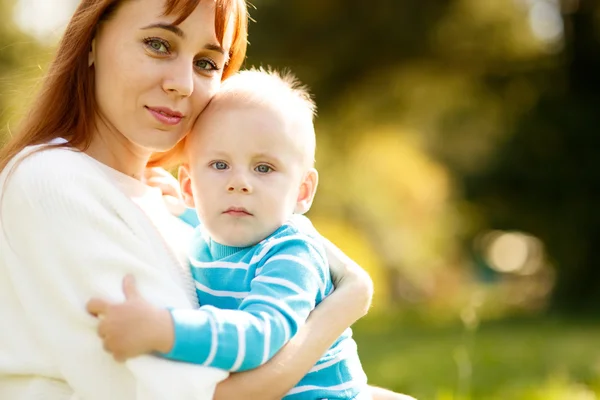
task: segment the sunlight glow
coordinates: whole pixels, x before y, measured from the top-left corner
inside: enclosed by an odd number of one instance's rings
[[[14,17],[18,25],[25,31],[31,34],[40,40],[45,41],[54,41],[61,33],[78,3],[78,0],[19,0],[15,8]]]
[[[528,254],[528,246],[524,236],[513,233],[504,233],[499,235],[492,241],[488,250],[488,256],[491,263],[495,269],[501,272],[515,272],[521,269],[527,260]]]
[[[529,275],[537,273],[543,265],[544,259],[544,253],[543,246],[540,240],[530,235],[520,232],[498,231],[492,231],[483,235],[481,245],[489,266],[496,271],[504,273],[510,273],[522,275]]]
[[[541,40],[548,42],[556,42],[561,40],[563,36],[563,22],[559,7],[559,5],[549,1],[539,0],[534,3],[530,10],[529,18],[533,33]]]

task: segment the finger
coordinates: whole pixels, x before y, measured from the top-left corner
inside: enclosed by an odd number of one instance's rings
[[[104,339],[103,342],[103,349],[108,353],[112,354],[113,352],[108,340]]]
[[[151,175],[165,175],[170,173],[165,169],[161,167],[149,167],[151,168],[146,168],[146,172]]]
[[[181,216],[186,210],[186,204],[179,198],[169,195],[164,195],[163,198],[165,204],[170,213],[175,216]]]
[[[123,291],[126,299],[132,299],[140,297],[139,291],[138,291],[135,279],[133,275],[127,274],[123,280]]]
[[[97,333],[100,338],[104,340],[107,336],[107,332],[106,331],[107,329],[105,325],[101,322],[102,323],[98,324],[97,331]]]
[[[100,317],[101,315],[105,314],[107,310],[110,305],[110,303],[102,299],[98,298],[93,298],[87,302],[86,307],[87,312],[96,317]]]
[[[166,172],[163,168],[157,167],[154,167],[150,168],[146,168],[144,172],[144,177],[147,179],[155,176],[159,176],[164,175],[163,171]]]
[[[321,239],[326,251],[330,269],[330,273],[335,285],[337,286],[347,278],[355,277],[360,278],[364,277],[366,273],[362,268],[333,243],[326,238],[322,237]]]
[[[146,181],[146,185],[158,188],[162,192],[163,196],[170,195],[168,196],[179,197],[179,193],[178,186],[173,186],[177,183],[170,182],[166,182],[160,178],[153,178]]]
[[[171,173],[167,171],[162,168],[153,168],[149,169],[146,169],[144,176],[147,184],[150,180],[162,180],[167,182],[176,180],[176,179]]]
[[[153,173],[152,168],[146,168],[144,171],[143,176],[145,180],[146,180],[153,176]]]
[[[124,353],[121,347],[116,343],[110,340],[106,340],[105,342],[104,349],[112,355],[115,361],[120,362],[121,362],[125,361],[124,354]]]
[[[153,177],[145,181],[147,185],[160,189],[163,195],[171,195],[175,197],[179,197],[179,186],[177,181],[172,177],[168,178],[158,177]]]
[[[156,175],[148,178],[146,182],[148,184],[164,184],[168,183],[173,184],[177,183],[177,179],[171,175],[167,176],[156,176]]]
[[[103,340],[106,338],[106,333],[104,327],[103,329],[101,323],[96,330],[96,334],[97,333],[99,338]]]

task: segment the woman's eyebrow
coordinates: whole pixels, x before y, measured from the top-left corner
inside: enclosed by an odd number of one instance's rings
[[[157,24],[152,24],[142,28],[142,30],[155,29],[155,28],[162,29],[166,30],[175,34],[181,38],[185,38],[185,35],[183,31],[178,26],[170,24],[160,23],[155,23]]]
[[[208,50],[216,51],[224,55],[226,53],[222,46],[221,46],[217,44],[211,44],[209,43],[204,46],[205,49]]]
[[[182,29],[177,26],[172,24],[160,23],[155,23],[142,28],[142,30],[155,29],[163,29],[173,33],[179,37],[185,40],[185,34]],[[204,49],[218,52],[224,55],[226,53],[223,47],[217,44],[208,43],[204,47]]]

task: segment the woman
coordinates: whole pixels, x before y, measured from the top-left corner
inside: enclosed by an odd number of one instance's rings
[[[171,150],[185,135],[224,79],[238,70],[245,56],[247,18],[244,0],[83,0],[70,22],[37,99],[18,134],[0,152],[0,318],[5,328],[0,331],[0,399],[204,399],[281,398],[311,367],[318,358],[346,327],[367,312],[373,286],[367,276],[333,245],[328,246],[339,289],[315,310],[305,327],[275,358],[259,369],[227,377],[225,372],[209,368],[175,363],[154,357],[141,357],[119,365],[104,352],[96,335],[96,320],[85,311],[85,301],[94,296],[122,299],[120,283],[125,274],[134,274],[144,296],[163,307],[196,307],[197,300],[187,270],[181,267],[185,246],[186,226],[168,213],[160,194],[140,181],[152,153]]]

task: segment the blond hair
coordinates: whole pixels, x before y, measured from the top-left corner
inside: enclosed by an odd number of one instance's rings
[[[240,71],[230,77],[224,81],[216,97],[218,101],[219,97],[229,99],[246,100],[254,103],[263,101],[267,102],[278,101],[282,101],[310,114],[312,119],[316,114],[316,106],[306,85],[302,84],[288,69],[280,72],[271,68],[265,69],[261,67]]]
[[[316,142],[313,121],[316,114],[316,106],[306,85],[302,84],[288,69],[280,72],[270,68],[253,68],[238,72],[224,81],[218,93],[211,101],[208,108],[217,109],[231,106],[232,104],[265,106],[281,112],[287,117],[292,119],[298,134],[302,134],[305,141],[305,152],[311,167],[313,165],[316,147]]]

